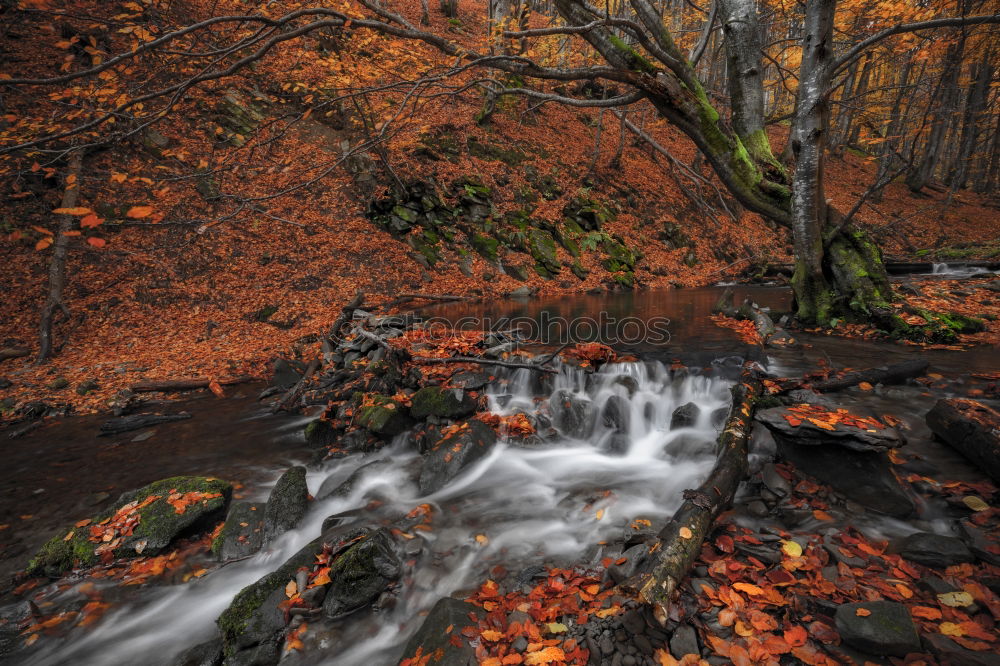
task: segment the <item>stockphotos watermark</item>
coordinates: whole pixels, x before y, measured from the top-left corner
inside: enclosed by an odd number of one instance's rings
[[[543,311],[536,317],[519,316],[513,317],[464,316],[459,318],[432,317],[425,319],[425,326],[432,331],[445,335],[454,330],[467,331],[516,331],[523,339],[553,345],[587,342],[598,342],[609,345],[660,344],[669,343],[671,336],[669,330],[670,319],[663,317],[652,317],[644,319],[633,316],[618,318],[602,310],[596,317],[588,316],[566,318]]]

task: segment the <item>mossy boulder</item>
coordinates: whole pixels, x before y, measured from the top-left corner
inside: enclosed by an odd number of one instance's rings
[[[385,437],[392,437],[404,431],[412,424],[406,406],[396,402],[391,397],[380,394],[366,394],[356,412],[356,421],[358,425],[377,435]]]
[[[333,444],[339,436],[338,432],[329,421],[319,418],[310,422],[304,430],[304,436],[308,445],[315,447],[324,447]]]
[[[422,419],[431,416],[442,418],[455,419],[473,413],[477,405],[476,400],[466,391],[459,389],[428,386],[417,391],[411,398],[410,414],[417,419]]]
[[[467,141],[468,153],[474,157],[481,159],[493,161],[499,161],[512,167],[520,165],[521,163],[533,159],[529,155],[515,148],[505,148],[501,146],[481,141],[471,136]]]
[[[315,561],[315,556],[323,550],[324,537],[319,537],[302,548],[278,568],[240,591],[216,621],[222,633],[224,649],[228,664],[234,660],[239,663],[236,655],[241,652],[259,652],[263,646],[265,652],[270,653],[269,646],[274,646],[275,655],[285,626],[284,612],[277,606],[285,598],[284,589],[288,582],[294,579],[299,568],[311,566]]]
[[[224,561],[242,558],[254,554],[262,547],[264,539],[264,504],[242,501],[238,501],[231,504],[223,529],[212,542],[212,552],[219,560]]]
[[[324,614],[330,619],[338,619],[374,602],[389,585],[399,577],[402,563],[387,529],[379,529],[346,550],[333,562],[329,574],[331,581],[323,605]]]
[[[232,485],[218,479],[188,476],[167,478],[122,495],[111,509],[91,518],[90,522],[80,527],[73,525],[67,527],[42,546],[27,566],[27,573],[34,575],[58,576],[76,567],[94,565],[103,558],[126,558],[159,554],[178,537],[187,536],[212,527],[223,515],[232,493]]]
[[[284,472],[272,490],[264,509],[264,541],[270,541],[296,526],[307,511],[309,506],[309,493],[306,481],[306,468],[301,466],[293,466]]]
[[[470,244],[474,250],[487,260],[495,263],[498,259],[498,252],[499,242],[496,238],[482,234],[477,232],[473,232],[470,237]]]
[[[561,265],[556,256],[556,242],[551,233],[540,229],[531,229],[528,233],[528,252],[536,262],[536,271],[543,277],[550,277],[560,272]]]
[[[580,226],[584,231],[599,231],[605,222],[614,219],[615,213],[606,205],[582,193],[571,198],[569,202],[563,207],[563,215]]]

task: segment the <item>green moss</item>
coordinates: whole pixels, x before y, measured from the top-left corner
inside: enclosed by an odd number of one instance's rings
[[[503,148],[499,146],[482,142],[471,136],[467,142],[468,152],[474,157],[487,160],[498,161],[513,167],[518,166],[524,162],[529,161],[534,158],[519,150]]]
[[[247,630],[252,619],[268,597],[294,579],[296,571],[303,566],[309,566],[314,563],[315,557],[323,548],[323,540],[321,536],[309,544],[294,555],[275,571],[266,575],[254,583],[242,589],[234,598],[231,604],[220,616],[216,622],[222,632],[225,652],[229,657],[236,652],[236,640]]]
[[[398,434],[407,428],[410,423],[408,412],[406,407],[393,401],[391,397],[379,394],[367,394],[368,401],[374,403],[359,409],[356,419],[357,424],[376,434],[390,436]]]
[[[652,73],[657,70],[649,61],[618,37],[609,33],[609,38],[612,44],[619,50],[626,55],[631,69],[641,72]]]
[[[495,238],[474,232],[470,238],[470,244],[474,250],[490,262],[496,262],[498,259],[498,253],[499,241]]]
[[[528,250],[530,254],[536,261],[536,271],[543,277],[550,277],[560,272],[561,266],[556,255],[556,243],[551,233],[540,229],[531,229],[528,233]]]
[[[97,545],[88,540],[86,529],[72,528],[67,532],[57,535],[44,544],[30,561],[26,569],[27,575],[46,575],[54,577],[78,567],[87,567],[96,564],[99,558],[93,553]],[[73,537],[65,541],[65,536],[73,531]]]

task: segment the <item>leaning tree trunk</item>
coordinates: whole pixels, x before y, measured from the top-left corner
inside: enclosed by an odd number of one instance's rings
[[[68,254],[69,238],[67,234],[71,229],[74,219],[73,215],[61,214],[59,218],[59,225],[53,245],[53,253],[49,268],[49,287],[47,300],[41,311],[39,327],[39,338],[40,346],[37,362],[42,363],[47,361],[53,350],[52,334],[53,320],[56,313],[61,312],[67,319],[70,315],[69,310],[65,304],[63,296],[66,280],[66,262]],[[79,196],[83,154],[82,148],[73,151],[70,159],[65,188],[60,205],[61,210],[75,207]]]

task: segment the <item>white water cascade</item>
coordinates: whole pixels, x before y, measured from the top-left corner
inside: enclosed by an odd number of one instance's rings
[[[215,621],[239,590],[268,573],[317,536],[326,517],[339,513],[359,525],[388,524],[425,502],[433,507],[432,529],[399,544],[405,565],[394,604],[374,613],[364,610],[339,623],[309,622],[310,649],[294,663],[323,663],[341,666],[393,664],[407,638],[421,625],[423,612],[443,596],[471,592],[499,565],[512,573],[533,566],[596,564],[603,556],[598,542],[620,539],[633,519],[644,518],[661,525],[680,504],[682,489],[696,487],[712,468],[719,416],[728,408],[730,381],[715,377],[671,371],[658,362],[612,364],[589,376],[577,368],[561,367],[558,374],[545,378],[524,369],[502,377],[486,388],[491,411],[501,415],[527,413],[548,436],[524,442],[502,439],[488,455],[433,495],[421,496],[414,481],[421,460],[403,436],[375,454],[338,459],[310,472],[309,485],[314,494],[331,475],[334,481],[356,475],[349,494],[316,501],[301,525],[252,558],[224,565],[187,584],[122,589],[120,604],[91,626],[75,629],[64,639],[43,644],[22,663],[44,666],[63,664],[169,664],[181,651],[216,636]],[[574,426],[575,438],[546,426],[558,404],[574,403],[582,416]],[[673,411],[690,402],[699,407],[693,425],[671,428]],[[608,423],[608,403],[616,404],[617,417]],[[71,588],[60,594],[79,594]]]

